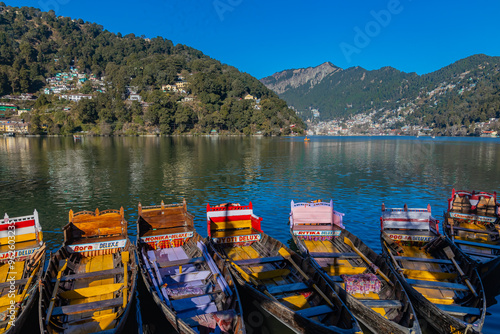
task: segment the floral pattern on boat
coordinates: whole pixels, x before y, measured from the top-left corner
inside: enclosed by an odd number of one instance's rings
[[[346,275],[341,275],[341,277],[344,281],[346,290],[349,294],[353,294],[357,293],[362,294],[375,293],[379,293],[381,289],[381,283],[378,279],[376,275],[370,273],[366,274]]]

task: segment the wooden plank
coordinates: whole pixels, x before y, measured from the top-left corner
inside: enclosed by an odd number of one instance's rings
[[[305,298],[302,294],[298,294],[298,295],[289,296],[281,299],[281,303],[286,306],[293,310],[298,310],[302,309],[309,308],[309,305],[306,296]]]
[[[478,308],[467,307],[463,307],[459,305],[450,305],[436,304],[437,307],[443,311],[444,311],[453,315],[460,316],[471,315],[480,316],[482,311]]]
[[[161,258],[157,260],[157,262],[160,266],[164,268],[173,267],[177,267],[182,265],[193,264],[197,264],[204,263],[205,259],[202,257],[196,257],[194,258],[184,259],[172,261],[165,261],[165,260]]]
[[[82,273],[68,275],[61,277],[61,282],[65,282],[75,280],[80,280],[92,278],[95,279],[101,279],[113,277],[117,275],[118,274],[123,274],[124,270],[123,268],[115,268],[113,269],[105,270],[96,272]],[[52,278],[52,282],[56,282],[56,278]],[[129,273],[131,272],[129,269]]]
[[[394,256],[395,259],[398,260],[412,261],[419,262],[424,262],[442,264],[452,264],[452,261],[447,259],[442,259],[426,258],[410,257],[398,256]]]
[[[344,282],[341,276],[329,275],[330,278],[335,282]]]
[[[328,274],[337,276],[345,274],[346,275],[351,275],[360,274],[364,273],[367,269],[366,267],[362,267],[342,266],[343,265],[338,266],[334,265],[331,265],[326,268],[322,269]]]
[[[207,306],[211,303],[213,303],[211,296],[207,295],[201,295],[203,296],[198,296],[196,297],[172,300],[172,305],[174,309],[178,312],[186,311],[192,309],[199,308],[203,308]]]
[[[30,278],[23,278],[25,279],[15,280],[14,285],[15,286],[17,287],[27,283],[29,279]],[[0,290],[4,288],[12,286],[11,285],[11,281],[6,281],[8,282],[0,283]],[[55,279],[54,280],[55,282]]]
[[[456,283],[434,281],[418,280],[412,279],[407,279],[407,281],[410,285],[423,287],[428,288],[440,288],[447,289],[464,291],[468,291],[469,290],[467,286],[462,284]]]
[[[438,272],[422,270],[404,269],[403,270],[403,275],[410,279],[419,279],[430,280],[432,281],[437,280],[456,279],[457,275],[456,273],[452,273]]]
[[[271,263],[280,261],[284,261],[284,258],[280,256],[276,256],[274,257],[254,258],[255,259],[241,260],[240,260],[234,262],[239,266],[247,266],[251,265],[267,263]]]
[[[284,285],[272,286],[268,288],[268,292],[272,294],[280,294],[289,292],[293,292],[306,289],[309,287],[304,283],[300,282],[301,283],[293,283]]]
[[[66,291],[59,293],[59,296],[64,299],[72,299],[85,298],[99,296],[107,294],[116,292],[123,287],[123,283],[112,283],[114,284],[109,284],[90,287],[71,290]]]
[[[358,301],[362,303],[364,306],[372,308],[397,308],[402,307],[402,303],[398,300],[384,300],[364,299],[358,299]]]
[[[174,247],[173,250],[176,255],[178,261],[179,260],[185,260],[189,259],[189,258],[182,247]]]
[[[462,244],[464,245],[477,247],[484,248],[492,249],[496,250],[500,250],[500,245],[494,245],[482,243],[480,243],[462,240],[456,239],[455,240],[454,242],[458,244]]]
[[[274,278],[280,277],[284,277],[290,274],[290,270],[286,269],[277,269],[275,270],[266,271],[255,273],[253,273],[250,275],[259,280],[273,279]]]
[[[333,312],[332,308],[326,305],[319,305],[321,306],[317,306],[297,311],[296,312],[297,314],[308,318],[326,314]]]
[[[316,252],[311,252],[308,254],[314,258],[338,258],[345,259],[356,258],[360,258],[358,254],[350,252],[344,253],[334,253]]]
[[[210,276],[212,272],[208,271],[196,271],[198,272],[184,273],[186,274],[173,275],[165,279],[166,283],[171,284],[171,283],[175,284],[175,282],[179,282],[180,283],[184,282],[188,282],[200,280],[204,280]]]
[[[218,229],[216,230],[231,229],[235,229],[250,228],[252,227],[251,222],[251,220],[237,220],[233,221],[215,222],[211,222],[211,227],[216,227],[211,230]]]
[[[115,298],[113,299],[109,299],[101,301],[97,301],[88,303],[72,305],[68,305],[54,308],[53,313],[52,311],[52,316],[67,315],[72,315],[87,312],[92,312],[101,310],[105,309],[109,309],[122,306],[123,304],[123,298]]]
[[[466,228],[454,225],[453,228],[454,230],[458,230],[463,231],[470,232],[478,234],[484,234],[497,235],[498,233],[498,231],[490,231],[482,229],[474,229]],[[451,229],[451,226],[449,225],[446,226],[448,227],[446,228]]]

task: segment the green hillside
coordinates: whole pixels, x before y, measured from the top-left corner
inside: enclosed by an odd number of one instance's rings
[[[179,133],[206,133],[212,130],[229,133],[259,133],[271,135],[287,134],[291,131],[302,132],[304,125],[294,112],[288,109],[287,104],[255,78],[232,67],[206,56],[200,51],[181,44],[175,45],[169,40],[159,37],[148,39],[131,34],[124,36],[107,31],[100,25],[64,17],[57,17],[53,11],[47,12],[27,7],[19,8],[6,6],[0,2],[0,95],[30,93],[43,97],[36,102],[34,115],[25,115],[32,119],[32,132],[69,133],[80,130],[95,132],[118,133],[154,132],[166,134]],[[91,93],[94,98],[76,103],[58,99],[58,94],[42,95],[43,89],[49,86],[47,79],[68,72],[70,68],[82,75],[96,79],[79,86],[75,84],[71,93]],[[185,92],[164,91],[163,87],[181,82],[185,85]],[[129,101],[131,92],[139,95],[143,103]],[[243,100],[249,93],[254,99]],[[96,87],[96,82],[101,83],[101,87]]]

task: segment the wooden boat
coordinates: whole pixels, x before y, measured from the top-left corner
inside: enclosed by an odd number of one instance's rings
[[[448,201],[448,209],[446,213],[443,228],[445,234],[467,255],[474,261],[481,265],[483,269],[493,265],[500,260],[500,235],[498,229],[500,222],[500,205],[497,201],[496,193],[457,191],[453,189],[451,198]]]
[[[383,257],[372,250],[354,235],[343,228],[343,214],[334,210],[332,201],[328,202],[317,201],[306,203],[295,203],[291,201],[290,231],[295,243],[302,254],[311,257],[313,263],[339,295],[343,298],[347,306],[358,320],[371,331],[375,333],[421,333],[419,324],[410,301],[403,287]]]
[[[137,252],[142,275],[146,286],[152,295],[154,300],[174,328],[180,333],[195,333],[213,330],[217,327],[227,333],[245,333],[245,329],[239,296],[228,268],[220,257],[214,256],[213,252],[206,245],[205,241],[195,230],[193,223],[193,216],[187,212],[185,200],[182,204],[161,205],[144,207],[139,204],[139,212],[137,224],[138,234],[138,241]]]
[[[402,283],[412,300],[412,304],[419,314],[423,318],[439,333],[480,333],[484,322],[486,311],[486,301],[481,280],[473,263],[448,239],[439,234],[439,222],[432,217],[430,206],[425,209],[408,209],[406,205],[401,209],[387,209],[382,204],[381,231],[382,247],[385,255],[391,260],[391,264],[397,271]]]
[[[136,286],[137,268],[133,251],[133,246],[127,236],[127,223],[124,217],[124,212],[122,207],[120,210],[91,211],[69,212],[69,223],[63,228],[64,236],[63,246],[51,257],[43,280],[39,303],[40,325],[41,333],[90,333],[95,332],[118,333],[122,331],[131,308]]]
[[[261,219],[253,214],[252,202],[247,206],[241,206],[237,204],[225,204],[214,207],[207,206],[207,223],[210,245],[230,263],[232,272],[239,285],[243,286],[260,306],[288,327],[298,333],[356,333],[360,332],[359,326],[353,316],[333,289],[312,265],[310,261],[301,257],[278,241],[263,233],[261,229]]]
[[[0,219],[0,333],[21,333],[23,323],[27,321],[30,310],[35,302],[38,291],[38,283],[43,271],[43,264],[45,260],[45,245],[43,241],[42,229],[39,222],[38,213],[35,209],[33,215],[14,218],[10,218],[5,214],[4,219]]]

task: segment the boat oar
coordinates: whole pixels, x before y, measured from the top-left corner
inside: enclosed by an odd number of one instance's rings
[[[62,259],[59,263],[59,266],[62,268],[58,271],[57,278],[51,298],[46,317],[46,327],[49,324],[52,312],[53,312],[54,306],[58,291],[61,278],[64,271],[67,268],[68,264],[68,259],[66,259],[62,265],[61,267],[61,265]]]
[[[309,281],[310,279],[309,277],[291,257],[291,255],[286,249],[282,247],[278,252],[282,256],[291,263],[304,278]],[[333,303],[330,300],[319,288],[315,283],[312,283],[312,286],[323,299],[332,307],[334,307]]]
[[[351,247],[372,269],[375,269],[375,272],[381,276],[392,288],[394,285],[387,276],[362,253],[353,243],[349,238],[345,237],[344,238],[344,243],[345,243]]]
[[[465,274],[454,258],[455,256],[453,252],[449,246],[443,249],[446,255],[452,262],[458,271],[460,275],[464,278],[466,284],[474,295],[475,296],[477,297],[478,295],[474,288]]]
[[[121,253],[122,261],[122,262],[124,266],[124,279],[123,302],[123,308],[125,308],[127,304],[127,296],[128,276],[128,264],[130,255],[128,251],[124,251]]]
[[[404,272],[398,264],[388,244],[384,241],[383,242],[391,259],[394,264],[396,270],[400,273]]]

